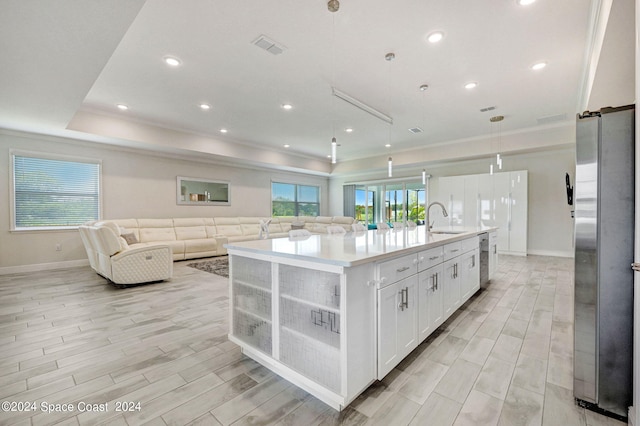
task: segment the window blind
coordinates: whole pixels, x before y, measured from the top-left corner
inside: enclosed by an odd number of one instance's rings
[[[99,219],[100,203],[100,164],[96,162],[84,162],[60,160],[18,155],[13,155],[14,203],[14,226],[15,230],[26,229],[50,229],[75,227],[87,221]]]

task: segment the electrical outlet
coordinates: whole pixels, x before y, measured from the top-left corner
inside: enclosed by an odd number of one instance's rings
[[[62,251],[62,248],[60,243],[57,243],[55,247],[55,250],[58,251]]]

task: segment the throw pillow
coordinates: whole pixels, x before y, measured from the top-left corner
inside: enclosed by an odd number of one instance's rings
[[[293,230],[297,230],[304,229],[305,224],[303,223],[305,222],[292,222],[291,225],[291,229]]]
[[[135,244],[139,242],[136,237],[134,233],[127,233],[121,235],[129,245]]]

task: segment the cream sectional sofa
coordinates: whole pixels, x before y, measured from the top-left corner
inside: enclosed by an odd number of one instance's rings
[[[260,237],[261,221],[270,220],[268,238],[286,237],[291,229],[306,229],[313,233],[327,233],[327,226],[341,226],[347,231],[352,230],[352,224],[356,222],[354,218],[342,216],[335,216],[301,217],[277,217],[273,218],[251,217],[180,218],[158,219],[129,219],[105,220],[98,223],[105,224],[116,224],[122,235],[130,239],[125,249],[147,247],[162,244],[171,246],[173,261],[180,260],[225,255],[226,251],[224,245],[228,242],[233,242],[255,240]]]

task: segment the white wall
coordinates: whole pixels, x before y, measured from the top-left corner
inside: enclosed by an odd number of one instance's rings
[[[141,151],[116,149],[105,145],[30,134],[0,131],[0,198],[0,263],[0,272],[19,272],[24,265],[45,265],[51,263],[83,261],[86,256],[77,231],[46,231],[10,232],[10,201],[9,186],[11,149],[102,159],[102,186],[103,218],[161,218],[184,217],[247,216],[271,216],[271,181],[319,185],[321,192],[321,214],[327,214],[328,178],[317,176],[252,168],[245,168],[181,159],[168,158]],[[225,180],[231,183],[231,206],[200,206],[176,205],[176,180],[177,176]],[[62,244],[62,251],[55,251],[56,244]]]
[[[529,191],[528,208],[528,254],[537,255],[573,256],[573,220],[571,216],[572,207],[567,202],[565,184],[565,172],[569,173],[573,184],[575,172],[575,148],[565,148],[524,154],[503,156],[503,171],[528,170]],[[428,166],[427,171],[431,176],[429,188],[431,201],[439,201],[437,177],[485,173],[489,172],[489,159],[483,159]],[[330,197],[330,215],[342,215],[342,184],[385,178],[384,174],[361,176],[332,178],[329,185]],[[418,180],[422,169],[394,171],[394,178],[408,177]]]

